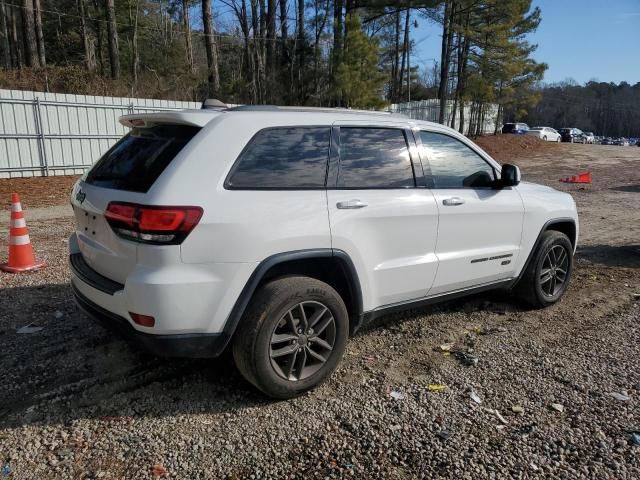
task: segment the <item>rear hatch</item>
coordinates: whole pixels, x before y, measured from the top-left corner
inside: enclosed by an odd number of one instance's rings
[[[144,240],[134,237],[124,216],[140,212],[138,206],[148,204],[148,192],[163,172],[201,128],[196,122],[175,124],[155,123],[153,115],[146,114],[135,118],[127,115],[121,122],[135,127],[102,156],[74,188],[71,199],[77,226],[78,247],[86,263],[96,272],[114,281],[124,284],[127,277],[136,266],[138,245]],[[114,222],[119,216],[122,221]],[[165,112],[163,119],[167,121]]]

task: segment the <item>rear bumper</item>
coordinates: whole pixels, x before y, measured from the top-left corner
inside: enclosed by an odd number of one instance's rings
[[[126,319],[101,307],[84,296],[72,282],[71,286],[77,304],[86,314],[106,328],[117,333],[127,340],[142,346],[153,354],[164,357],[212,358],[220,355],[224,350],[229,340],[228,334],[223,333],[165,334],[150,334],[136,330]]]

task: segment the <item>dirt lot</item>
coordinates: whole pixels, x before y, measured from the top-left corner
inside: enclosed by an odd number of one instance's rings
[[[490,294],[383,318],[352,339],[341,367],[325,385],[301,398],[286,402],[271,402],[258,395],[241,378],[227,357],[213,361],[163,360],[151,357],[111,336],[79,314],[69,294],[65,239],[72,229],[72,220],[45,209],[29,225],[39,255],[50,267],[35,274],[17,276],[0,273],[0,468],[16,479],[89,478],[428,478],[640,478],[640,446],[633,446],[632,433],[640,428],[640,148],[579,145],[512,146],[494,145],[499,160],[515,159],[526,179],[572,192],[581,213],[581,238],[572,285],[561,303],[545,310],[531,311],[504,294]],[[472,348],[480,359],[477,366],[468,366],[437,348],[447,340]],[[43,196],[32,191],[33,207],[46,204],[46,195],[66,203],[66,196],[55,193],[66,180],[51,180]],[[561,184],[557,179],[589,169],[595,182],[588,186]],[[45,328],[37,334],[17,335],[16,328],[33,322]],[[446,390],[430,391],[429,384],[447,385]],[[0,194],[14,188],[0,182]],[[1,259],[7,247],[4,238],[0,243]],[[523,407],[523,413],[513,413],[513,406]],[[482,403],[469,399],[472,391]],[[563,412],[549,407],[561,403]],[[491,151],[490,138],[482,144]]]

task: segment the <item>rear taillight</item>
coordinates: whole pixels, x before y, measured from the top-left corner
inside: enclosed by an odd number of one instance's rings
[[[203,213],[203,209],[199,207],[180,207],[148,206],[119,202],[110,202],[105,212],[105,218],[115,233],[123,238],[144,243],[163,245],[180,244],[194,228],[198,223]]]

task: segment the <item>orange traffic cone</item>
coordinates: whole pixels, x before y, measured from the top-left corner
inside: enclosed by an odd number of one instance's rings
[[[591,182],[591,172],[584,172],[586,173],[581,173],[577,176],[573,176],[569,177],[561,178],[560,181],[566,183],[585,183],[590,184]]]
[[[45,266],[45,264],[36,261],[33,251],[19,197],[18,193],[13,193],[11,199],[11,216],[9,240],[9,255],[7,263],[0,265],[0,269],[4,271],[13,273],[36,270]]]
[[[591,183],[591,172],[586,172],[578,175],[577,183]]]

